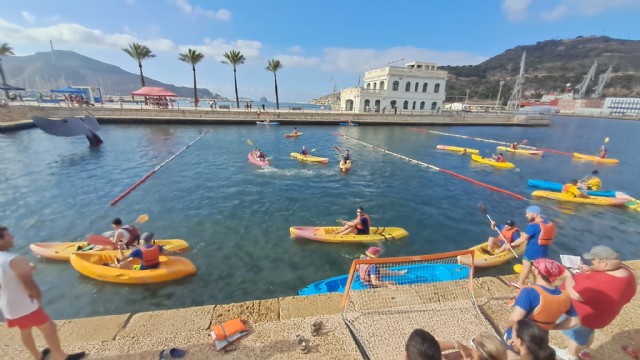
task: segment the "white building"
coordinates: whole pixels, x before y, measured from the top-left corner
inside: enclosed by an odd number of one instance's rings
[[[340,104],[341,111],[351,111],[355,113],[370,112],[391,112],[421,114],[435,113],[439,111],[445,98],[445,88],[447,77],[447,72],[437,68],[437,63],[417,62],[406,63],[405,67],[386,67],[368,71],[364,75],[364,87],[348,88],[341,91]]]
[[[605,99],[603,108],[607,114],[612,115],[626,115],[631,116],[640,114],[640,98],[621,98],[609,97]]]

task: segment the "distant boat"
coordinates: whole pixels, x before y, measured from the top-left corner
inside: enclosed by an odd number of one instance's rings
[[[268,99],[267,98],[263,96],[264,97],[260,97],[260,102],[263,103],[268,102]]]

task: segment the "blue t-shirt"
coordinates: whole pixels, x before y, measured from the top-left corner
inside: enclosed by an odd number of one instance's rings
[[[516,306],[526,311],[525,319],[527,318],[533,313],[540,303],[540,294],[535,288],[529,287],[524,287],[519,293],[515,301],[515,306]],[[541,286],[543,290],[552,295],[557,295],[561,294],[561,290],[558,288],[549,288]],[[578,316],[572,303],[569,308],[564,314],[569,317],[574,317]],[[512,335],[512,329],[508,328],[505,332],[505,339],[511,339]]]
[[[534,261],[540,258],[547,258],[549,245],[539,245],[539,239],[541,232],[541,228],[539,224],[533,222],[529,223],[525,229],[525,233],[529,236],[524,255],[525,259],[530,261]],[[545,224],[550,222],[547,219],[543,220]]]
[[[512,242],[515,241],[520,238],[520,232],[519,230],[515,230],[512,236]],[[505,225],[500,225],[496,226],[496,229],[500,232],[507,226]],[[503,243],[504,241],[500,235],[499,238]]]
[[[131,252],[129,256],[132,258],[136,258],[142,260],[143,256],[141,247],[138,247]],[[161,253],[165,252],[163,246],[158,245],[159,251]],[[152,246],[143,245],[144,247],[148,249],[152,248]],[[140,268],[142,270],[147,269],[142,264]]]

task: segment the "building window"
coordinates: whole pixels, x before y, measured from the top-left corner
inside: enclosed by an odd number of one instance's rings
[[[440,84],[438,83],[434,85],[434,93],[439,93],[440,88]]]
[[[392,109],[395,108],[396,108],[396,104],[397,104],[396,100],[392,100],[390,103],[390,105]]]
[[[354,101],[350,99],[348,100],[346,100],[345,106],[345,110],[348,111],[353,111]]]
[[[428,83],[424,83],[422,88],[422,92],[425,93],[427,92],[428,87]]]
[[[369,90],[370,89],[370,85],[372,84],[368,83],[366,85],[366,89]]]
[[[367,98],[364,102],[364,111],[366,112],[370,111],[370,100],[368,99]]]
[[[377,90],[377,83],[373,83],[373,90]]]
[[[380,90],[385,90],[385,83],[386,82],[382,81],[380,83]]]
[[[376,113],[380,111],[380,104],[381,104],[380,100],[376,100],[374,104],[374,110]]]
[[[403,109],[408,109],[409,103],[408,101],[404,101],[403,105]]]
[[[410,81],[407,81],[405,85],[405,91],[408,92],[410,91],[410,87],[411,85]]]
[[[399,81],[395,81],[393,82],[393,86],[392,90],[394,91],[398,91],[399,87]]]
[[[417,82],[415,83],[414,92],[418,92],[419,87],[419,83]]]
[[[412,108],[412,110],[415,110],[416,108],[416,101],[413,101]]]
[[[437,102],[432,102],[431,106],[431,110],[436,110],[437,106]]]
[[[420,110],[424,110],[425,108],[425,103],[423,100],[420,104]]]

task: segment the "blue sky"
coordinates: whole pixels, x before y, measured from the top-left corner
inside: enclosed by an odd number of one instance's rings
[[[321,2],[296,0],[250,1],[150,0],[68,1],[0,0],[0,43],[8,42],[18,56],[49,50],[49,39],[56,49],[72,50],[98,60],[116,65],[132,73],[138,73],[137,64],[120,49],[133,41],[148,45],[157,56],[142,63],[145,75],[167,83],[192,86],[190,65],[177,61],[178,54],[191,47],[205,53],[205,59],[197,66],[198,84],[224,96],[233,97],[233,76],[231,67],[220,62],[224,53],[232,49],[240,50],[248,60],[237,70],[240,97],[274,99],[273,75],[264,69],[269,59],[279,59],[285,67],[278,74],[281,101],[305,101],[330,93],[334,84],[339,89],[355,86],[366,70],[385,66],[389,62],[404,58],[396,67],[413,60],[435,62],[441,65],[477,64],[510,48],[550,39],[566,39],[578,36],[605,35],[615,38],[640,40],[640,0],[501,0],[363,1],[325,0]]]

